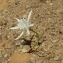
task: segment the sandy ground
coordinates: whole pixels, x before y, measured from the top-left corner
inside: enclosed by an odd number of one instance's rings
[[[63,63],[63,0],[0,0],[0,63]],[[44,31],[44,34],[42,38],[39,43],[41,43],[36,47],[38,47],[37,50],[33,46],[35,42],[36,38],[35,37],[34,33],[31,32],[31,35],[29,36],[25,35],[20,38],[19,40],[14,40],[21,32],[21,30],[12,30],[8,29],[14,26],[16,26],[17,22],[18,21],[14,18],[20,18],[18,19],[25,17],[23,18],[27,18],[27,17],[29,13],[31,9],[33,12],[31,17],[30,22],[35,24],[32,28],[36,31],[41,35]],[[26,53],[23,53],[23,49],[27,50],[26,51]],[[24,40],[22,39],[21,38],[23,38],[24,36]],[[34,35],[33,39],[32,37],[33,35]],[[32,38],[32,40],[30,39]]]

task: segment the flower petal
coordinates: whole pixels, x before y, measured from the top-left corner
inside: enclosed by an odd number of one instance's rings
[[[20,24],[20,20],[18,18],[14,18],[19,22]]]
[[[24,33],[24,30],[23,32],[14,40],[18,40]]]
[[[16,18],[19,23],[19,25],[23,26],[24,22],[23,24],[23,19],[20,19]]]
[[[30,32],[28,28],[27,31],[28,35],[30,35]]]
[[[12,29],[19,29],[18,26],[14,26],[16,27],[9,28]]]
[[[34,26],[34,24],[30,24],[30,28],[32,26]]]
[[[31,10],[28,16],[27,22],[28,24],[31,16],[32,10]]]

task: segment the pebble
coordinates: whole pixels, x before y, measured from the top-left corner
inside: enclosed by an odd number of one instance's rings
[[[50,5],[53,5],[53,3],[50,3]]]
[[[59,56],[55,56],[54,59],[54,60],[58,60],[59,58]]]
[[[19,44],[17,41],[16,46],[20,46],[20,42]]]
[[[63,34],[63,26],[61,27],[60,28],[60,33]]]
[[[5,54],[4,57],[6,58],[8,55],[9,54]]]
[[[51,41],[55,43],[59,41],[57,40],[53,40],[54,41]]]
[[[29,52],[30,48],[31,50],[30,46],[26,45],[22,47],[24,48],[20,51],[24,52],[22,53]]]
[[[63,63],[63,60],[60,62]]]

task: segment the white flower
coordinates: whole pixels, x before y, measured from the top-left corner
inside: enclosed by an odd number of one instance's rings
[[[29,28],[35,24],[29,24],[29,21],[31,16],[32,10],[31,10],[29,14],[27,19],[22,18],[24,19],[18,19],[16,18],[18,22],[17,26],[10,28],[11,29],[22,29],[23,31],[22,32],[15,40],[19,39],[26,31],[29,36],[30,34]]]

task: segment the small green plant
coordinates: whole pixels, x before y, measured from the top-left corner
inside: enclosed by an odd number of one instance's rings
[[[37,39],[36,40],[35,44],[38,45],[39,40],[41,39],[43,35],[40,35],[30,27],[34,26],[34,24],[29,24],[29,21],[31,16],[32,10],[31,10],[29,14],[27,19],[22,18],[24,19],[18,19],[16,18],[18,22],[17,26],[10,28],[11,29],[22,29],[23,30],[22,33],[14,40],[18,40],[26,31],[28,35],[30,35],[30,31],[34,32],[36,35],[35,35]]]

